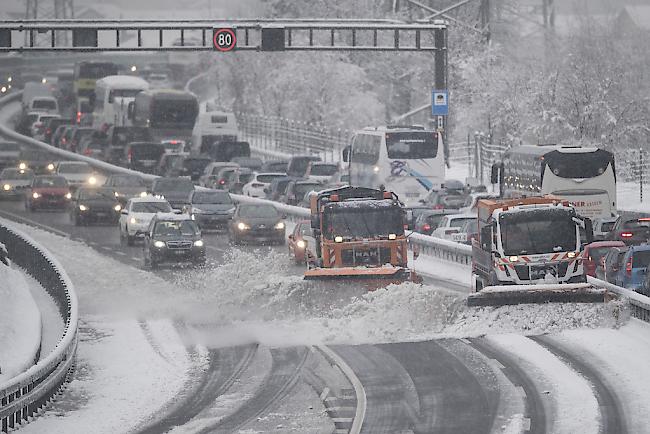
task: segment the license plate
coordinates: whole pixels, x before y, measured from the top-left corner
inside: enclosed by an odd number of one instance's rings
[[[103,217],[107,216],[107,213],[101,212],[96,213],[96,216],[99,217]]]
[[[177,255],[182,255],[186,253],[184,250],[176,250],[175,253]]]
[[[467,241],[467,234],[463,234],[465,233],[461,234],[452,234],[452,241],[461,242]]]

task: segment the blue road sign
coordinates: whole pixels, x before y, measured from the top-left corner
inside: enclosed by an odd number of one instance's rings
[[[432,104],[431,102],[433,116],[447,116],[449,112],[448,95],[448,90],[437,90],[433,89],[432,92]]]

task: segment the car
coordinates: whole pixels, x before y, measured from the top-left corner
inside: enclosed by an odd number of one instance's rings
[[[609,218],[597,218],[593,220],[593,237],[594,241],[603,241],[607,239],[608,235],[613,229],[617,219],[617,217],[611,217]]]
[[[0,173],[0,198],[5,199],[7,198],[22,199],[26,190],[28,189],[35,175],[33,171],[29,169],[5,168]]]
[[[189,156],[189,153],[185,152],[181,152],[179,153],[167,153],[162,155],[155,169],[154,170],[154,174],[165,177],[170,177],[179,176],[180,172],[180,168],[183,160]]]
[[[583,266],[585,271],[585,274],[589,276],[596,277],[596,271],[599,265],[605,257],[608,251],[613,248],[621,248],[626,246],[622,241],[596,241],[586,245],[583,250],[582,255]]]
[[[23,135],[31,135],[31,126],[43,112],[41,111],[33,111],[25,114],[20,118],[20,120],[16,126],[16,132]]]
[[[240,166],[235,163],[231,162],[227,162],[215,161],[217,162],[212,162],[205,167],[203,173],[199,178],[199,185],[205,187],[210,187],[214,185],[219,180],[218,176],[220,171],[224,168],[235,168]]]
[[[15,142],[0,141],[0,169],[7,167],[17,167],[20,158],[21,148],[19,144]]]
[[[624,257],[628,247],[614,247],[609,250],[602,261],[602,267],[597,268],[596,274],[597,278],[604,280],[610,283],[615,284],[618,274],[621,270]]]
[[[52,134],[50,142],[51,145],[58,148],[65,148],[63,140],[64,140],[65,134],[68,129],[74,125],[72,124],[64,124],[57,127]]]
[[[330,178],[336,174],[340,169],[338,163],[330,163],[315,161],[310,161],[307,166],[304,177],[311,181],[323,183],[329,182]]]
[[[462,241],[463,235],[461,235],[460,228],[469,220],[476,222],[477,220],[476,215],[470,214],[450,214],[444,216],[441,220],[438,226],[431,234],[434,237],[454,241]]]
[[[243,186],[247,184],[254,177],[254,172],[250,169],[246,167],[240,167],[229,173],[226,183],[229,192],[235,194],[242,194]]]
[[[180,164],[178,176],[187,176],[196,183],[198,183],[200,178],[208,164],[210,164],[213,160],[208,156],[188,156],[183,159],[176,164]]]
[[[169,89],[173,87],[171,81],[166,73],[152,73],[147,76],[147,80],[150,85],[150,89]]]
[[[79,152],[80,147],[82,140],[86,137],[91,135],[97,131],[92,128],[79,126],[73,129],[70,129],[70,135],[66,144],[68,150],[72,152]]]
[[[20,168],[33,170],[35,174],[39,175],[42,174],[51,174],[56,169],[53,161],[48,153],[37,149],[24,149],[20,151],[18,166]]]
[[[161,140],[161,144],[165,147],[165,154],[175,154],[179,153],[184,152],[186,144],[185,140],[169,139]]]
[[[311,222],[308,220],[297,222],[292,233],[288,235],[287,245],[288,245],[289,254],[297,264],[303,264],[315,262],[315,256],[312,250],[315,248],[315,243],[316,243],[311,226]]]
[[[650,245],[644,244],[645,245],[630,246],[625,253],[622,262],[620,271],[616,275],[615,284],[619,286],[637,291],[642,291],[646,273],[650,265]]]
[[[460,212],[465,213],[470,213],[477,214],[478,201],[482,199],[491,199],[498,200],[500,195],[495,193],[479,192],[473,192],[466,196],[465,201],[463,205],[460,209]]]
[[[478,224],[477,220],[467,220],[461,227],[458,234],[452,234],[452,240],[464,244],[472,245],[474,239],[478,239]]]
[[[129,169],[145,173],[153,173],[160,159],[165,153],[165,149],[163,145],[159,143],[149,142],[130,142],[124,147],[125,166]]]
[[[413,231],[427,235],[431,235],[438,226],[443,217],[450,214],[455,214],[456,210],[435,209],[437,210],[431,210],[423,211],[416,219]]]
[[[118,223],[122,207],[115,196],[115,192],[112,188],[104,187],[80,187],[72,195],[70,207],[70,218],[74,225],[76,226],[102,222],[114,225]]]
[[[56,175],[40,175],[33,178],[29,189],[25,195],[25,208],[30,211],[34,211],[42,209],[54,209],[67,210],[72,199],[72,195],[67,182],[64,177]]]
[[[144,197],[138,197],[130,198],[122,210],[119,218],[120,238],[121,244],[133,245],[138,237],[143,237],[148,227],[151,220],[157,212],[168,213],[172,213],[172,209],[170,204],[165,199],[152,196],[146,196]]]
[[[156,268],[162,263],[170,263],[190,262],[196,265],[206,264],[206,248],[198,225],[186,214],[158,213],[153,216],[147,229],[144,234],[143,253],[145,267]]]
[[[340,186],[345,186],[350,185],[350,176],[349,172],[344,172],[340,171],[336,173],[329,179],[328,183],[333,185]]]
[[[236,208],[233,218],[229,224],[229,241],[233,244],[239,244],[244,241],[264,242],[284,244],[286,226],[283,217],[273,205],[265,203],[260,204],[244,203],[240,203]]]
[[[231,162],[238,164],[241,167],[245,167],[250,169],[253,171],[259,171],[263,164],[262,160],[260,158],[252,157],[235,157],[231,159]]]
[[[279,201],[282,196],[286,190],[287,185],[293,180],[298,179],[293,177],[286,176],[284,177],[278,177],[272,181],[268,188],[265,187],[266,199],[274,201]]]
[[[137,142],[151,142],[151,137],[149,129],[144,127],[134,127],[110,126],[106,132],[108,145],[102,159],[112,164],[120,165],[125,164],[125,156],[124,149],[128,143]]]
[[[145,181],[139,175],[121,174],[113,174],[108,177],[104,183],[104,186],[113,189],[118,200],[122,206],[125,206],[128,199],[136,197],[142,197],[147,196],[148,187]]]
[[[195,190],[190,193],[188,200],[188,204],[184,208],[184,212],[190,215],[193,220],[196,221],[201,229],[210,228],[225,228],[233,217],[235,209],[235,205],[229,193],[225,191],[211,189],[213,190]]]
[[[271,161],[265,161],[260,169],[260,173],[286,173],[287,168],[289,161],[287,160],[275,160]]]
[[[295,177],[304,177],[309,162],[316,161],[322,161],[320,157],[311,155],[300,155],[294,156],[289,160],[286,171],[287,175]]]
[[[83,138],[80,143],[77,150],[81,154],[92,158],[99,159],[103,159],[105,153],[105,149],[107,146],[106,139],[101,137],[104,134],[100,132],[96,132],[92,134]]]
[[[80,186],[97,186],[102,184],[104,180],[87,162],[77,161],[62,161],[55,163],[54,173],[64,177],[67,181],[71,189],[75,189]]]
[[[406,208],[407,224],[409,230],[414,230],[415,225],[418,218],[421,214],[427,212],[431,210],[431,208],[425,205],[414,205]]]
[[[442,189],[440,190],[431,190],[424,199],[424,203],[434,209],[459,209],[466,205],[467,195],[463,190],[451,189]]]
[[[238,170],[240,166],[228,166],[220,169],[216,177],[213,179],[211,184],[205,186],[209,188],[214,188],[222,190],[229,190],[228,182],[231,178],[230,179],[231,174]]]
[[[56,118],[60,118],[60,115],[52,113],[40,113],[32,124],[30,128],[30,132],[32,137],[37,140],[41,141],[45,141],[45,135],[48,122],[52,119]]]
[[[276,172],[263,172],[254,174],[252,178],[248,183],[243,186],[242,190],[242,194],[251,197],[262,198],[266,198],[265,189],[270,186],[272,181],[275,179],[286,177],[286,173]]]
[[[607,236],[607,240],[613,240],[622,241],[627,245],[639,245],[647,242],[650,237],[650,215],[643,213],[625,213],[620,215],[619,215],[612,229]]]
[[[321,183],[307,180],[293,180],[288,183],[285,191],[280,200],[281,202],[295,206],[304,198],[305,194],[311,191],[320,191],[324,188]]]
[[[154,196],[159,196],[166,199],[174,209],[182,210],[185,205],[188,205],[189,194],[195,189],[195,186],[189,178],[175,178],[161,177],[154,180],[152,185],[151,192]]]
[[[44,142],[55,146],[53,138],[55,133],[60,126],[67,125],[74,125],[74,119],[68,118],[54,117],[56,118],[52,118],[47,122],[43,140]]]

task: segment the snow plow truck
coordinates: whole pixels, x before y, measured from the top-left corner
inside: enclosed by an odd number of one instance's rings
[[[581,245],[592,241],[593,232],[590,220],[581,218],[569,202],[552,196],[503,200],[482,199],[478,203],[478,237],[472,243],[472,281],[474,293],[469,295],[467,303],[471,306],[495,306],[526,303],[567,302],[605,302],[605,289],[594,287],[587,283],[581,256]]]
[[[408,245],[404,229],[406,221],[406,211],[396,195],[392,192],[360,187],[343,186],[339,188],[322,191],[311,196],[310,204],[311,214],[311,225],[315,240],[315,259],[303,276],[308,280],[325,280],[342,279],[348,281],[363,280],[371,289],[394,283],[409,281],[419,283],[423,280],[412,270],[408,268]]]

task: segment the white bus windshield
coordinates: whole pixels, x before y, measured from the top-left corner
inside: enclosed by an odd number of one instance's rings
[[[417,159],[434,158],[437,156],[438,148],[436,133],[428,131],[410,131],[406,132],[395,132],[386,134],[386,142],[388,158],[393,159]]]

